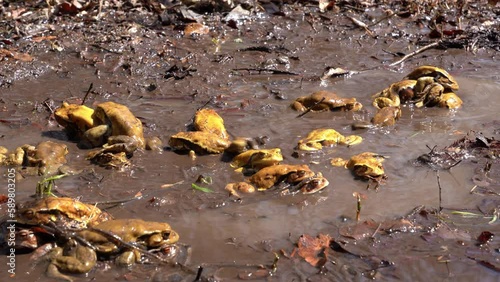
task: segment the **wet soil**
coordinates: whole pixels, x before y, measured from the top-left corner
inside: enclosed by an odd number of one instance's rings
[[[0,69],[0,143],[9,149],[46,140],[64,142],[69,148],[68,164],[85,172],[56,181],[57,194],[92,202],[129,199],[141,192],[143,197],[105,209],[118,218],[136,218],[168,222],[180,235],[182,243],[191,246],[192,253],[187,265],[191,270],[148,262],[125,270],[107,261],[77,280],[118,280],[193,281],[198,266],[202,266],[202,279],[221,281],[244,279],[275,281],[391,280],[496,281],[500,267],[499,238],[482,241],[484,231],[499,235],[498,221],[491,221],[499,208],[498,152],[466,158],[451,168],[415,163],[418,157],[450,145],[475,131],[496,140],[500,131],[499,111],[498,32],[500,6],[474,0],[461,9],[451,2],[433,6],[426,1],[385,4],[353,1],[340,2],[321,13],[317,2],[289,3],[260,2],[260,7],[244,6],[249,15],[233,14],[234,20],[226,19],[230,8],[210,5],[189,9],[183,4],[161,6],[155,1],[105,1],[100,15],[96,3],[79,9],[58,5],[48,7],[45,1],[17,2],[4,1],[2,6]],[[92,106],[104,101],[112,101],[126,105],[144,123],[146,136],[158,136],[166,145],[170,136],[187,128],[196,110],[203,106],[217,109],[232,136],[258,137],[265,140],[264,148],[281,147],[287,164],[309,164],[313,170],[322,172],[331,184],[323,192],[311,195],[280,196],[275,190],[246,196],[238,203],[223,190],[226,183],[243,180],[220,155],[199,156],[195,161],[166,147],[161,153],[142,151],[134,153],[131,168],[123,171],[101,168],[84,160],[88,151],[78,148],[55,121],[51,112],[63,101],[80,102],[92,84],[85,104]],[[365,139],[357,146],[327,148],[318,153],[292,157],[296,143],[313,129],[331,127],[346,135],[353,134],[351,123],[369,119],[376,111],[371,105],[371,96],[404,76],[419,65],[434,65],[448,70],[461,85],[457,93],[465,103],[459,110],[404,107],[402,116],[395,126],[354,132]],[[377,190],[367,189],[368,182],[355,179],[350,172],[330,165],[332,157],[347,157],[366,151],[376,152],[389,158],[383,163],[389,180]],[[294,99],[325,88],[346,97],[356,97],[364,106],[363,111],[309,113],[300,118],[289,106]],[[302,234],[329,234],[334,240],[319,254],[325,262],[315,267],[293,252]],[[16,279],[46,281],[44,262],[33,264],[28,253],[16,256]],[[16,202],[24,202],[32,196],[39,178],[31,176],[16,183]],[[209,30],[207,34],[185,35],[184,26],[194,18],[185,11],[196,11]],[[200,175],[212,177],[211,194],[193,189],[191,185]],[[360,74],[321,79],[326,67],[340,67]],[[404,55],[437,41],[439,46],[410,57],[399,64],[391,65]],[[356,222],[356,199],[353,192],[362,193],[360,221]],[[393,220],[404,218],[413,225],[396,228]],[[349,17],[374,24],[365,29],[355,24]],[[468,211],[479,215],[468,219],[451,211]],[[414,208],[422,205],[426,207],[405,218]],[[5,195],[7,184],[5,180],[0,192]],[[4,268],[8,258],[0,257]],[[275,253],[281,255],[276,264]]]

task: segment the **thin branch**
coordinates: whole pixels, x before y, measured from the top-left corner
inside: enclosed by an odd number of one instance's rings
[[[440,180],[439,171],[436,171],[437,182],[438,186],[439,194],[439,214],[442,210],[442,188],[440,182]]]
[[[375,238],[376,234],[380,231],[382,224],[383,223],[379,223],[378,227],[376,229],[372,235],[371,234],[371,238]]]
[[[88,96],[90,93],[93,87],[93,83],[91,83],[82,101],[81,105],[84,105]]]
[[[237,69],[232,69],[232,71],[246,71],[250,73],[250,75],[252,71],[259,73],[257,74],[268,73],[273,74],[292,75],[299,75],[299,74],[287,71],[278,70],[274,69],[260,68],[235,68]]]
[[[361,21],[353,17],[349,16],[347,16],[355,25],[359,27],[364,29],[371,37],[375,38],[375,36],[371,30],[370,30],[368,25]]]
[[[297,118],[299,118],[303,116],[309,112],[317,105],[321,103],[325,100],[325,97],[322,98],[322,99],[316,102],[311,106],[306,109],[307,110],[297,116]]]
[[[391,67],[402,63],[408,59],[428,49],[434,48],[434,47],[438,46],[441,42],[442,41],[438,41],[429,44],[404,56],[404,57],[397,61],[390,64]]]

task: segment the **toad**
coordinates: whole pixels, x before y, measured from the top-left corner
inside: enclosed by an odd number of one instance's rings
[[[303,194],[312,194],[318,192],[322,190],[329,185],[329,181],[324,177],[323,177],[322,173],[319,172],[314,176],[303,180],[298,183],[291,185],[291,187],[286,189],[282,194],[295,193],[300,192]]]
[[[55,118],[58,123],[65,128],[68,136],[71,140],[79,140],[83,137],[83,133],[93,127],[94,121],[92,117],[94,110],[84,105],[70,104],[64,101],[61,106],[55,110],[54,115]]]
[[[451,92],[446,92],[441,95],[438,102],[438,106],[442,108],[455,109],[460,108],[463,103],[463,102],[455,93]]]
[[[303,112],[309,109],[314,112],[339,110],[346,111],[359,111],[362,107],[361,103],[357,102],[355,98],[343,98],[332,92],[323,90],[312,93],[311,95],[297,98],[292,104],[291,106],[294,110]]]
[[[238,192],[249,193],[253,193],[256,191],[264,191],[276,186],[280,186],[284,185],[285,190],[281,193],[284,194],[301,192],[304,194],[312,194],[320,191],[329,185],[328,180],[320,173],[316,174],[306,165],[291,165],[280,164],[272,166],[266,167],[260,170],[247,180],[251,183],[245,182],[228,183],[225,188],[230,194],[240,198]]]
[[[28,174],[36,174],[46,176],[48,176],[59,173],[60,168],[66,163],[66,156],[68,152],[67,147],[65,144],[49,141],[44,141],[39,143],[36,147],[31,145],[26,144],[18,148],[12,153],[5,152],[2,165],[23,166],[29,168],[33,168],[33,170],[29,169],[25,170]]]
[[[194,120],[193,124],[196,131],[200,131],[209,132],[217,135],[219,138],[227,140],[229,139],[229,135],[225,128],[223,119],[221,118],[215,110],[211,109],[200,109],[195,113]]]
[[[236,168],[243,167],[249,167],[258,170],[265,167],[275,165],[280,163],[283,159],[280,148],[276,148],[272,149],[251,149],[237,155],[232,161],[231,166]]]
[[[415,98],[413,102],[417,108],[422,106],[431,107],[435,106],[438,104],[445,89],[441,84],[434,82],[434,78],[426,77],[422,77],[424,78],[420,78],[415,89],[415,94],[416,92]]]
[[[346,137],[342,135],[333,129],[317,129],[310,132],[305,139],[299,140],[297,148],[300,150],[312,151],[317,150],[322,150],[323,146],[344,145],[354,145],[358,144],[362,142],[362,137],[356,135],[346,136]]]
[[[20,208],[17,211],[15,219],[21,224],[30,225],[36,225],[54,223],[59,226],[74,228],[84,228],[88,226],[92,226],[104,221],[108,220],[112,217],[107,213],[102,211],[93,205],[83,203],[75,199],[63,197],[48,197],[26,203]]]
[[[213,109],[200,109],[195,114],[193,124],[196,131],[186,132],[180,132],[171,136],[169,140],[169,145],[172,150],[184,152],[188,151],[193,160],[197,154],[201,155],[206,154],[218,154],[223,152],[230,146],[229,136],[225,128],[223,119]]]
[[[416,80],[404,80],[392,84],[387,88],[379,92],[372,96],[374,99],[373,106],[379,109],[390,106],[397,107],[401,104],[411,100],[414,96],[414,88],[417,82]]]
[[[171,136],[169,140],[169,146],[175,151],[192,151],[197,154],[203,155],[204,154],[218,154],[223,152],[229,145],[229,141],[225,139],[220,138],[217,134],[212,133],[203,131],[194,131],[190,132],[180,132],[176,134]]]
[[[401,117],[401,111],[400,107],[395,107],[389,106],[391,107],[386,107],[379,109],[372,119],[371,118],[371,123],[376,126],[391,126],[395,124],[397,120]]]
[[[136,148],[145,148],[145,141],[143,135],[143,129],[141,121],[136,118],[126,106],[112,102],[106,102],[98,104],[94,110],[82,105],[74,105],[65,103],[55,111],[56,120],[70,133],[75,131],[79,134],[73,134],[81,138],[80,143],[81,147],[87,147],[91,148],[101,146],[107,143],[110,136],[118,137],[120,141],[107,146],[108,150],[105,152],[114,151],[127,150],[128,154]]]
[[[114,169],[123,170],[131,166],[131,163],[125,152],[118,152],[114,153],[110,152],[106,152],[103,148],[102,150],[98,150],[92,151],[87,155],[87,159],[93,163],[101,166],[106,168],[110,168]]]
[[[115,143],[107,147],[117,146],[119,144],[126,144],[134,148],[144,148],[145,142],[143,135],[143,129],[141,121],[134,116],[127,106],[112,102],[105,102],[97,105],[92,116],[94,122],[93,127],[85,132],[84,136],[90,143],[94,147],[101,146],[107,143],[110,136],[119,137],[121,143]]]
[[[425,77],[429,77],[433,78],[433,80],[441,85],[446,89],[451,90],[458,90],[459,86],[457,82],[448,72],[443,69],[437,67],[431,66],[420,66],[412,71],[411,73],[407,75],[404,79],[414,80],[418,80]]]
[[[110,240],[110,236],[105,236],[105,233],[114,235],[124,242],[131,243],[141,246],[147,249],[158,248],[167,245],[175,244],[179,239],[179,235],[171,228],[169,224],[162,222],[152,222],[139,219],[117,219],[103,222],[92,228],[84,230],[78,232],[78,235],[85,239],[95,247],[97,252],[102,255],[110,255],[117,254],[123,246],[120,246],[116,239]],[[129,250],[120,253],[117,259],[117,263],[123,265],[129,265],[140,261],[141,255],[133,250]]]
[[[355,176],[359,177],[366,180],[374,180],[377,184],[377,185],[387,178],[382,163],[385,158],[378,154],[370,152],[365,152],[360,154],[353,156],[347,161],[340,158],[335,158],[331,160],[331,164],[335,166],[343,166],[351,170]]]
[[[275,166],[266,167],[260,170],[249,178],[249,181],[257,186],[257,189],[261,191],[266,190],[281,182],[293,183],[297,183],[307,178],[315,176],[315,173],[306,165],[294,165],[280,164]]]
[[[258,149],[258,145],[257,145],[256,141],[251,138],[239,137],[238,137],[233,140],[230,143],[228,147],[225,151],[226,153],[231,154],[237,155],[251,149]]]
[[[50,262],[47,271],[49,277],[60,279],[68,281],[72,281],[74,280],[70,277],[61,273],[61,271],[70,273],[81,274],[89,272],[95,265],[97,261],[97,256],[95,251],[88,247],[84,246],[71,239],[62,247],[56,247],[50,251],[49,256]]]

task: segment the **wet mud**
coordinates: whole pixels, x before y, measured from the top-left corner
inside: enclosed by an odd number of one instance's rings
[[[475,0],[459,13],[456,7],[448,14],[434,14],[442,8],[423,7],[419,14],[414,6],[388,5],[337,4],[321,13],[316,2],[279,4],[267,1],[254,14],[233,20],[221,20],[231,9],[216,7],[203,17],[208,33],[186,36],[184,26],[193,19],[181,18],[180,6],[161,7],[145,3],[120,7],[109,4],[96,20],[96,7],[70,14],[63,9],[56,13],[43,3],[21,12],[22,6],[6,1],[3,10],[1,49],[10,51],[0,53],[0,144],[11,150],[24,144],[34,145],[47,140],[62,142],[68,146],[67,164],[84,172],[57,180],[54,190],[56,194],[90,203],[132,199],[119,204],[98,206],[118,218],[140,218],[146,220],[167,222],[180,234],[180,242],[190,247],[190,257],[181,266],[159,264],[152,261],[127,268],[118,267],[110,261],[101,262],[87,275],[74,276],[76,281],[105,280],[193,281],[199,272],[204,281],[315,281],[412,280],[497,281],[499,270],[499,236],[488,237],[486,231],[498,236],[499,182],[498,163],[499,109],[498,17],[499,7]],[[223,189],[227,183],[246,180],[223,155],[202,155],[193,160],[187,155],[174,152],[167,145],[170,136],[189,128],[194,114],[201,107],[214,108],[222,118],[231,137],[252,137],[263,141],[262,148],[281,148],[286,164],[307,164],[327,178],[330,185],[318,194],[281,196],[278,190],[261,192],[236,200]],[[138,150],[131,159],[132,166],[122,171],[93,165],[85,157],[89,150],[79,148],[55,121],[52,111],[64,101],[80,103],[90,88],[85,104],[91,107],[109,100],[125,105],[142,121],[145,137],[158,136],[165,144],[161,152]],[[456,92],[465,103],[457,110],[403,106],[401,118],[392,126],[353,131],[353,122],[369,121],[375,113],[371,96],[397,81],[422,64],[438,66],[453,75],[461,87]],[[385,156],[384,165],[388,180],[376,189],[367,189],[370,183],[356,178],[350,171],[330,165],[330,159],[337,157],[345,158],[367,151]],[[289,107],[294,100],[319,90],[333,91],[344,97],[354,97],[365,106],[358,112],[341,111],[300,114]],[[344,135],[356,134],[363,137],[363,143],[353,146],[333,146],[314,153],[293,154],[298,141],[316,128],[333,128]],[[16,281],[53,281],[45,275],[47,261],[31,261],[29,253],[16,255]],[[28,176],[16,182],[16,203],[31,200],[40,177]],[[324,245],[302,258],[300,247],[307,235],[314,239],[319,234],[331,236]],[[384,18],[386,8],[397,14],[365,29],[357,26],[349,16],[368,22]],[[210,194],[192,188],[199,175],[212,178],[213,183],[200,185],[211,189]],[[394,65],[403,56],[438,40],[440,48],[431,48]],[[327,67],[339,67],[354,73],[324,78]],[[0,194],[7,194],[6,170],[4,166]],[[356,221],[358,201],[354,193],[360,195],[359,221]],[[2,256],[0,260],[3,272],[8,257]],[[433,28],[439,15],[448,21],[437,21],[440,28]],[[7,205],[1,204],[0,211],[7,214]],[[313,257],[317,258],[315,265],[308,262]],[[440,39],[431,32],[442,32]]]

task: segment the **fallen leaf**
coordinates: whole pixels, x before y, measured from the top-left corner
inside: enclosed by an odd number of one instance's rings
[[[477,239],[477,240],[479,243],[480,244],[485,244],[487,243],[493,238],[494,234],[488,231],[483,231],[479,236]]]
[[[298,254],[306,261],[310,264],[315,267],[320,267],[326,263],[327,252],[329,248],[330,242],[333,239],[328,235],[320,234],[315,238],[309,235],[303,235],[299,238],[298,245]]]
[[[11,58],[25,62],[33,61],[33,57],[28,54],[24,53],[22,53],[12,50],[4,49],[0,49],[0,59],[4,57],[7,57]]]
[[[198,23],[190,23],[186,25],[184,31],[184,36],[190,36],[194,34],[199,34],[201,35],[206,34],[209,32],[209,28],[206,26],[202,24]]]
[[[498,0],[488,0],[488,4],[492,6],[496,6],[496,4],[500,1]]]

